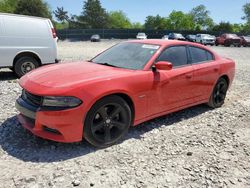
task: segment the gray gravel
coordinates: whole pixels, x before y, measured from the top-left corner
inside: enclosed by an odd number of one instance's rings
[[[17,121],[15,116],[17,112],[14,107],[14,103],[21,90],[14,75],[6,69],[0,70],[0,187],[79,187],[156,187],[250,187],[250,85],[250,48],[235,48],[213,47],[215,51],[233,59],[237,62],[237,74],[233,85],[229,93],[225,104],[222,108],[213,110],[204,105],[197,106],[150,121],[131,129],[123,142],[106,149],[98,150],[92,147],[85,142],[70,144],[64,144],[43,140],[32,135],[21,127]],[[62,61],[88,59],[119,41],[112,40],[99,43],[81,42],[59,42],[59,53]]]

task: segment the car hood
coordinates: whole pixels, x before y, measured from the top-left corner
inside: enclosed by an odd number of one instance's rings
[[[51,65],[42,67],[35,70],[22,77],[20,81],[20,85],[26,89],[36,87],[40,87],[40,89],[45,88],[62,88],[73,87],[79,84],[88,83],[99,81],[105,79],[111,79],[116,77],[120,77],[124,75],[135,71],[132,70],[117,68],[86,62],[77,62],[75,63],[63,63],[55,65]]]

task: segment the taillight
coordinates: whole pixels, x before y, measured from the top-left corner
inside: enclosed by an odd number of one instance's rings
[[[51,29],[52,31],[53,38],[56,38],[57,37],[56,30],[53,28]]]

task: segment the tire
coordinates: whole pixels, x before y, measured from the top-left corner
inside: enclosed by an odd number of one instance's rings
[[[226,96],[228,88],[228,83],[224,78],[220,78],[216,84],[210,97],[208,105],[209,106],[213,108],[217,108],[221,107],[224,103]]]
[[[229,41],[225,41],[224,44],[225,47],[230,47],[232,43]]]
[[[131,110],[128,104],[121,97],[113,95],[114,96],[109,96],[102,99],[95,103],[88,113],[85,120],[84,125],[84,138],[92,145],[99,148],[105,148],[109,146],[113,145],[123,138],[127,132],[132,123],[132,115]]]
[[[20,78],[20,77],[24,76],[24,75],[32,70],[33,70],[39,67],[39,63],[38,62],[35,58],[26,56],[20,58],[15,62],[14,69],[15,74]]]

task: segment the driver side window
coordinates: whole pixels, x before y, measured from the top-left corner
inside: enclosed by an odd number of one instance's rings
[[[186,48],[185,46],[173,46],[175,47],[170,47],[164,50],[159,56],[157,61],[167,61],[172,63],[173,65],[173,67],[177,67],[184,66],[188,64],[188,60]]]

